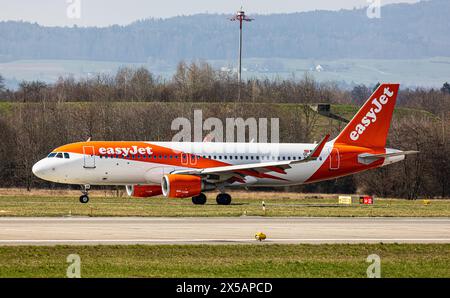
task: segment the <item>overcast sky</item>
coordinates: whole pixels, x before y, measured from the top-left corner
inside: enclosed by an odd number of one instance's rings
[[[180,15],[189,15],[199,13],[227,13],[231,14],[242,6],[250,13],[266,14],[271,13],[284,13],[306,11],[318,9],[332,10],[358,8],[368,6],[368,1],[381,1],[382,5],[393,3],[409,3],[418,2],[418,0],[300,0],[0,0],[0,20],[23,20],[51,26],[63,26],[76,24],[80,26],[105,26],[113,24],[128,24],[136,20],[152,17],[159,17],[163,18]],[[77,18],[77,11],[75,2],[80,2],[80,18]],[[76,9],[69,10],[69,19],[68,14],[68,7]]]

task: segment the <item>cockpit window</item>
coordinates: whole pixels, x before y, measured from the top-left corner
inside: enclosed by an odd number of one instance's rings
[[[64,158],[67,159],[71,158],[70,157],[69,153],[62,153],[64,154]]]
[[[52,158],[56,156],[57,153],[50,153],[48,156],[48,158]]]
[[[63,154],[61,153],[57,153],[56,158],[63,158]]]

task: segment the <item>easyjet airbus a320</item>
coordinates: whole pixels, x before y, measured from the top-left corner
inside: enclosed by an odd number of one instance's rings
[[[85,203],[89,202],[88,191],[91,185],[125,185],[129,196],[146,197],[161,195],[171,198],[183,198],[192,197],[193,204],[203,204],[207,201],[204,192],[216,189],[220,191],[216,199],[218,204],[229,205],[232,197],[224,191],[234,187],[259,186],[282,186],[303,184],[332,179],[383,166],[403,160],[407,154],[416,153],[416,151],[403,151],[385,148],[389,128],[399,88],[399,84],[384,84],[379,86],[350,122],[335,139],[329,141],[329,134],[319,144],[223,143],[152,142],[100,141],[92,141],[69,144],[57,148],[46,157],[35,164],[32,170],[36,176],[49,181],[60,183],[82,185],[82,195],[79,202]]]

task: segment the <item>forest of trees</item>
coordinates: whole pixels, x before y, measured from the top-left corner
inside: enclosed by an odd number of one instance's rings
[[[206,102],[211,103],[234,102],[238,101],[252,103],[307,103],[314,102],[361,105],[371,94],[375,86],[358,85],[349,91],[341,89],[333,82],[319,83],[307,74],[301,79],[264,79],[252,78],[241,82],[239,99],[239,87],[236,75],[222,72],[211,67],[207,62],[193,62],[189,64],[182,62],[177,65],[177,70],[171,79],[164,79],[153,74],[147,69],[143,67],[136,68],[122,67],[114,74],[100,74],[89,78],[77,79],[70,77],[60,77],[53,85],[40,81],[22,81],[17,90],[9,90],[4,88],[0,97],[0,101],[28,103],[53,102],[59,103],[70,102]],[[438,116],[449,111],[448,95],[450,94],[450,84],[444,81],[441,89],[426,89],[422,88],[402,89],[397,100],[399,106],[426,110]]]
[[[366,9],[331,11],[317,11],[287,14],[255,15],[255,21],[245,27],[245,57],[276,58],[338,59],[342,58],[403,59],[442,56],[450,56],[450,24],[449,20],[450,0],[432,0],[411,4],[399,4],[382,6],[380,19],[369,19],[366,14]],[[174,65],[174,61],[198,59],[235,59],[237,47],[237,25],[229,20],[229,15],[200,14],[192,16],[182,16],[165,19],[150,19],[136,22],[126,26],[112,26],[104,28],[64,27],[44,27],[37,24],[22,22],[0,22],[0,62],[22,59],[59,59],[134,62],[146,62],[153,59]]]
[[[170,80],[164,80],[155,76],[145,68],[123,68],[113,75],[102,75],[87,79],[62,78],[53,84],[46,84],[38,81],[22,82],[18,90],[0,90],[0,186],[43,187],[57,187],[32,176],[31,166],[55,147],[72,142],[85,140],[90,137],[95,140],[147,140],[170,141],[175,132],[171,130],[171,121],[178,117],[192,118],[194,109],[202,109],[204,117],[217,117],[221,119],[228,117],[276,117],[280,119],[280,142],[311,142],[328,132],[336,135],[343,124],[331,120],[329,126],[318,131],[319,115],[312,113],[307,104],[321,102],[360,106],[369,96],[375,86],[358,85],[350,91],[342,90],[331,83],[319,83],[307,76],[300,80],[264,80],[252,79],[242,83],[241,99],[237,100],[239,87],[236,77],[214,70],[207,63],[189,64],[180,63],[176,73]],[[299,191],[320,192],[366,193],[387,197],[399,197],[411,199],[422,197],[450,197],[450,116],[450,85],[443,82],[442,89],[405,89],[400,92],[397,104],[400,109],[395,113],[387,145],[397,149],[421,151],[419,155],[408,157],[406,161],[384,168],[336,180],[292,188]]]

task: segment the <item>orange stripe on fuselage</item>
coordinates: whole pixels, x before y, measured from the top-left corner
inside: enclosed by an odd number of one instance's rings
[[[92,141],[90,142],[83,142],[70,144],[62,146],[54,150],[56,152],[64,152],[84,154],[83,147],[94,147],[94,153],[98,156],[115,156],[119,154],[100,154],[99,152],[100,148],[133,148],[133,146],[137,146],[137,148],[145,148],[150,147],[152,150],[151,158],[145,159],[142,158],[138,159],[137,158],[133,159],[130,157],[124,157],[127,159],[137,161],[157,163],[166,165],[183,166],[194,168],[206,168],[224,166],[229,165],[226,163],[209,159],[199,158],[194,154],[196,160],[196,164],[189,163],[186,161],[183,165],[182,160],[183,153],[189,159],[192,154],[178,151],[168,148],[149,143],[144,142],[122,141],[113,142],[109,141]],[[158,158],[153,158],[153,156],[157,156]],[[171,155],[173,159],[169,159]],[[119,156],[123,156],[121,153]],[[179,158],[175,158],[176,155]]]
[[[92,141],[88,142],[81,142],[69,144],[57,148],[52,152],[66,152],[71,153],[84,154],[83,148],[86,147],[94,148],[94,154],[97,156],[119,156],[123,159],[142,162],[148,162],[160,164],[190,168],[211,168],[231,165],[232,164],[206,158],[195,154],[183,152],[160,146],[151,143],[134,141]],[[100,154],[100,148],[133,148],[133,146],[140,148],[145,148],[150,147],[152,151],[151,158],[134,158],[120,154]],[[265,178],[281,180],[285,180],[285,179],[267,174],[257,172],[245,171],[243,169],[242,173],[248,175],[260,178]],[[191,163],[191,156],[195,158],[195,163]],[[184,163],[183,155],[188,159]],[[149,154],[133,154],[140,156]],[[157,159],[153,157],[157,155]],[[176,155],[179,158],[175,158]]]

